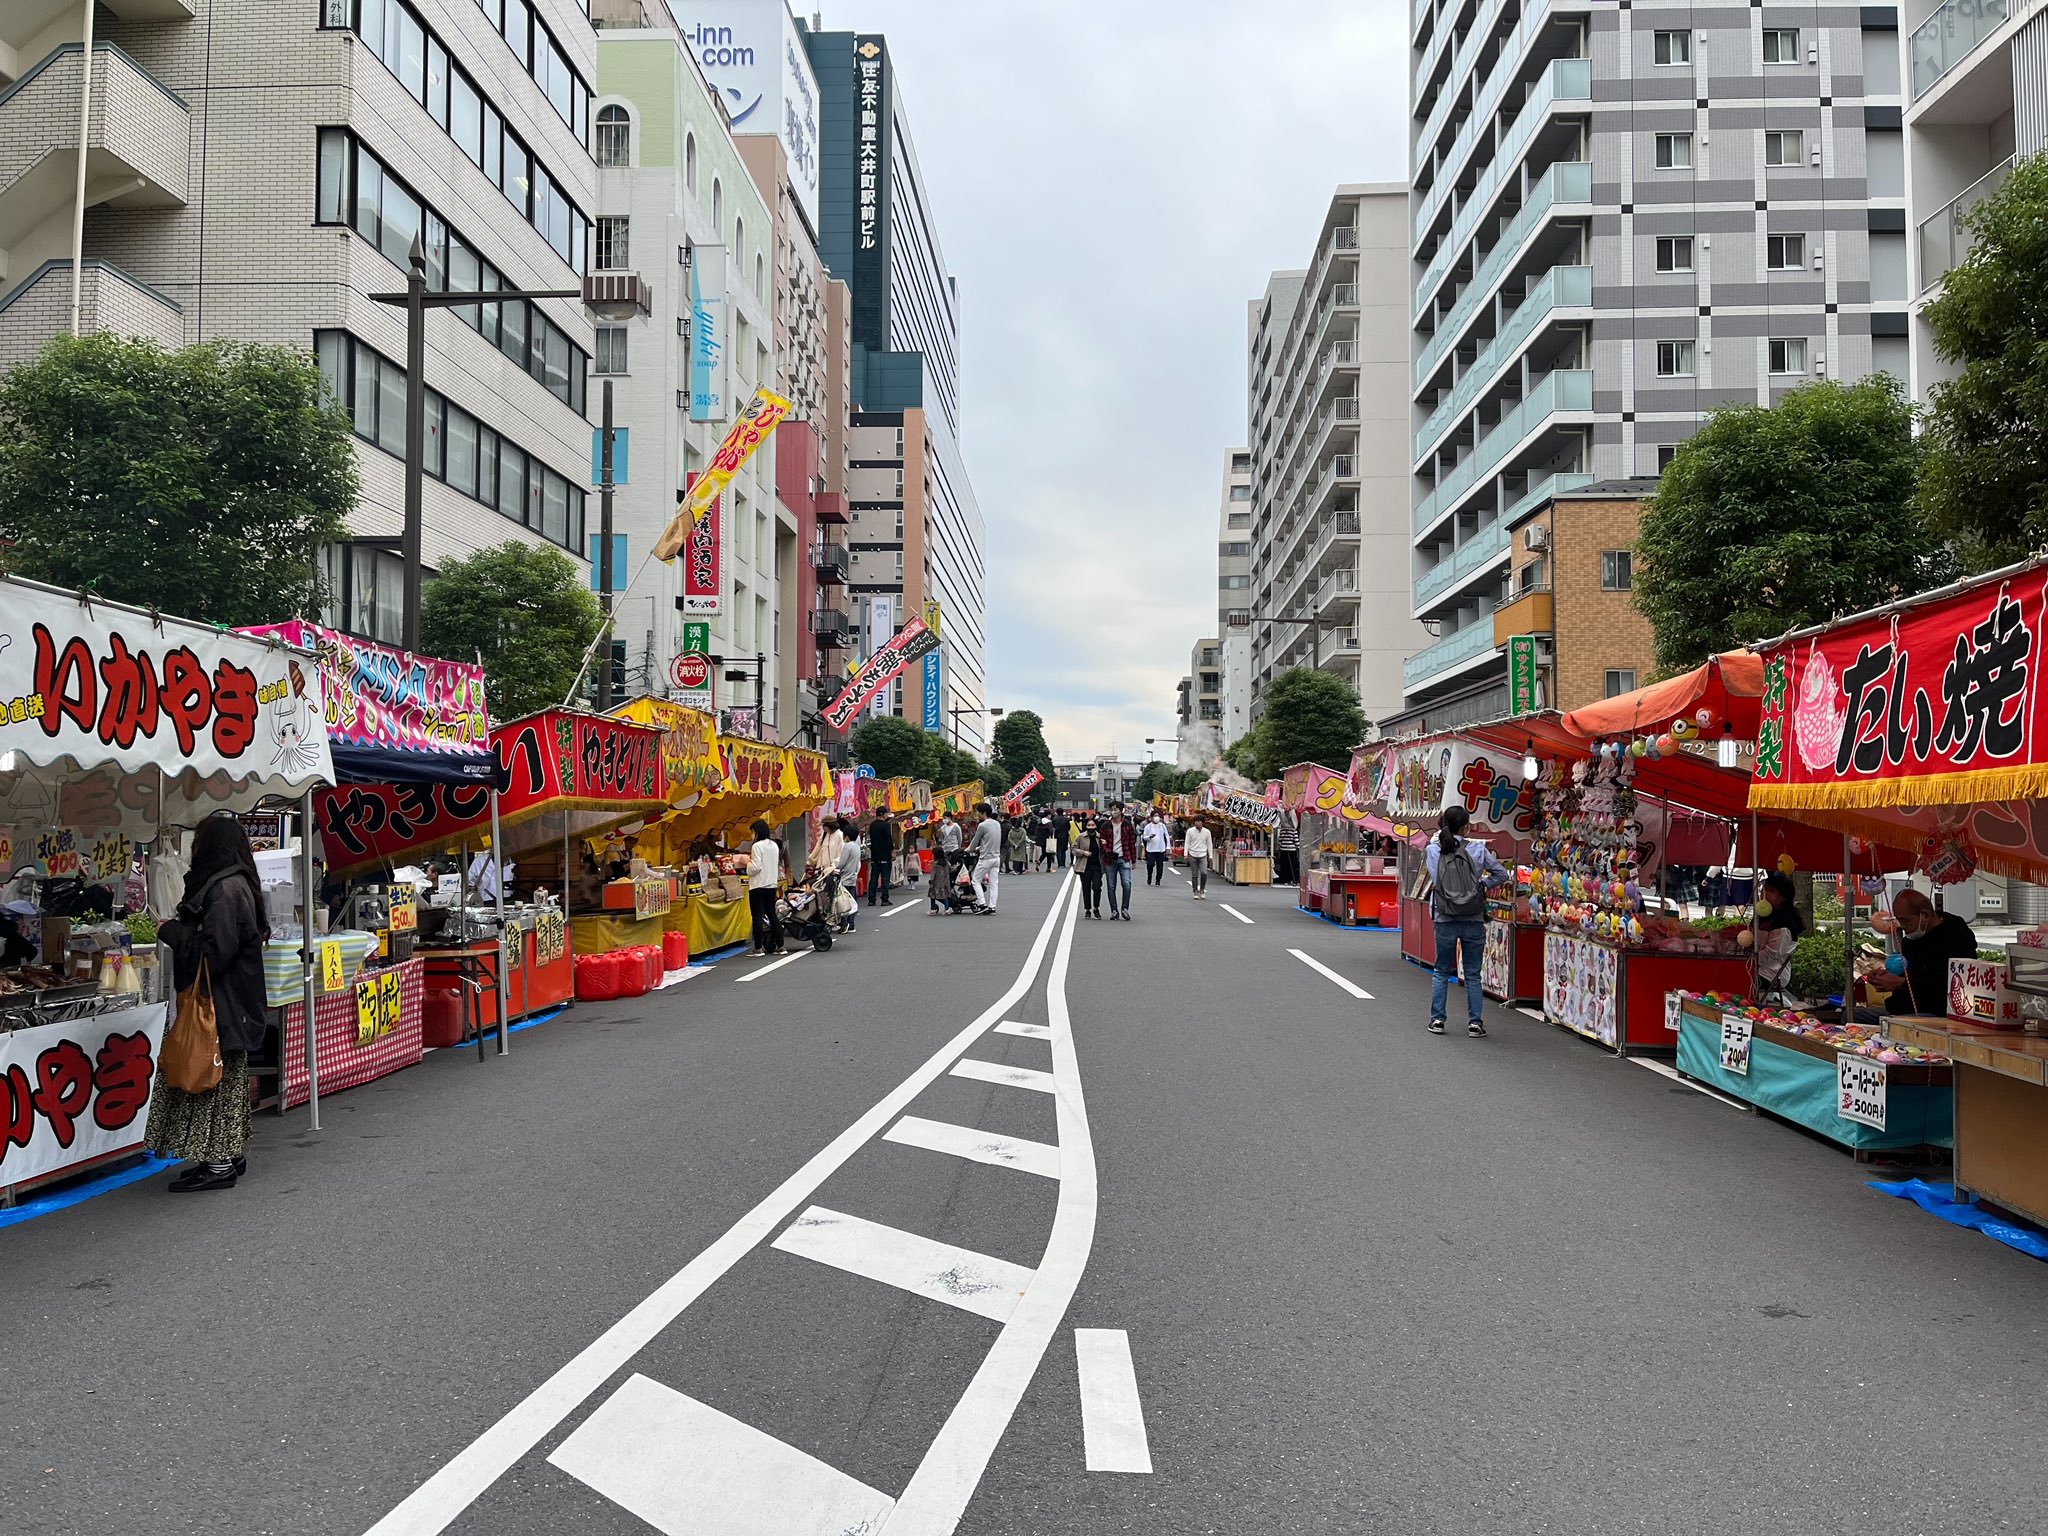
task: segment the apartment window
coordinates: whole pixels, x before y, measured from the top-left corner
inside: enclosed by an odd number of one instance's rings
[[[735,265],[744,271],[745,259],[745,227],[743,218],[736,218],[733,239],[733,256]]]
[[[630,270],[629,218],[625,216],[600,216],[595,223],[595,269],[602,271],[617,271]]]
[[[1660,133],[1655,135],[1654,154],[1654,166],[1660,169],[1691,169],[1693,162],[1692,156],[1693,138],[1692,133]]]
[[[723,231],[723,200],[722,183],[719,177],[714,176],[712,186],[712,221],[715,229]]]
[[[1605,696],[1611,698],[1632,692],[1637,688],[1637,672],[1633,669],[1605,669]]]
[[[694,197],[697,192],[697,153],[694,135],[686,133],[684,160],[685,183],[687,192]]]
[[[1221,577],[1219,585],[1222,590],[1241,590],[1248,589],[1250,585],[1250,577],[1246,575],[1228,575]]]
[[[613,326],[598,326],[595,333],[596,349],[594,371],[601,375],[625,374],[629,372],[628,361],[628,333],[625,325]]]
[[[1692,340],[1659,341],[1656,345],[1656,372],[1659,377],[1689,377],[1695,374],[1696,343]]]
[[[1521,566],[1516,573],[1516,587],[1518,592],[1523,593],[1540,590],[1546,585],[1547,563],[1544,557],[1538,557]]]
[[[1769,340],[1769,373],[1774,374],[1803,374],[1806,369],[1806,342],[1804,338],[1774,338]]]
[[[1765,29],[1762,35],[1762,55],[1764,64],[1795,64],[1800,62],[1799,33],[1798,29]]]
[[[1686,30],[1661,30],[1654,33],[1654,60],[1657,65],[1685,65],[1691,63],[1691,33]]]
[[[1655,260],[1656,270],[1661,273],[1691,272],[1694,268],[1693,237],[1659,237],[1656,241]]]
[[[1250,520],[1250,513],[1228,513],[1227,526],[1232,529],[1248,529]]]
[[[581,141],[588,140],[590,89],[573,70],[546,24],[535,15],[528,0],[477,0],[478,7],[490,18],[520,64],[538,84],[554,108]],[[366,9],[378,0],[362,0]]]
[[[1251,468],[1251,455],[1241,453],[1232,455],[1231,466],[1233,473],[1248,473]]]
[[[1227,541],[1219,544],[1219,554],[1224,557],[1248,557],[1250,552],[1250,546],[1248,541]]]
[[[1799,130],[1773,130],[1765,132],[1765,164],[1771,167],[1788,167],[1800,165],[1804,162],[1803,132]]]
[[[1806,257],[1804,234],[1773,234],[1767,236],[1767,269],[1776,271],[1803,269]]]
[[[426,391],[425,412],[432,439],[425,457],[426,472],[568,550],[583,553],[584,489],[500,436],[465,410],[431,389]],[[316,331],[313,348],[324,379],[335,399],[347,403],[355,435],[402,459],[405,447],[404,418],[406,383],[404,368],[342,331]]]
[[[1661,475],[1673,462],[1677,449],[1677,444],[1659,444],[1656,450],[1656,456],[1657,472]]]
[[[631,165],[631,134],[629,114],[624,107],[614,104],[600,109],[596,118],[594,146],[594,159],[599,168],[623,168]]]
[[[1251,499],[1251,487],[1247,485],[1233,485],[1230,489],[1230,499],[1234,501],[1246,501]]]
[[[1601,555],[1601,583],[1603,591],[1627,591],[1632,589],[1632,551],[1625,549],[1603,551]]]

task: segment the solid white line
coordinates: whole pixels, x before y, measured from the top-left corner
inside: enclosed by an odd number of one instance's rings
[[[1031,989],[1064,906],[1067,918],[1056,971],[1063,982],[1078,903],[1071,899],[1079,884],[1070,878],[1052,905],[1014,982],[992,1005],[698,1255],[446,1463],[369,1530],[366,1536],[436,1536],[716,1282],[781,1224],[865,1144],[894,1120],[965,1048],[997,1022]],[[1094,1185],[1092,1151],[1088,1155],[1088,1216],[1092,1236]],[[1064,1148],[1061,1211],[1065,1211],[1071,1179]],[[1062,1144],[1069,1136],[1064,1109],[1060,1118]],[[1055,1025],[1065,1022],[1060,1003]],[[1079,1132],[1086,1146],[1085,1122]]]
[[[697,1536],[708,1531],[730,1536],[775,1536],[789,1532],[878,1531],[895,1501],[824,1462],[715,1409],[636,1372],[548,1457],[549,1461],[667,1536]]]
[[[1052,1032],[1048,1026],[1024,1022],[1006,1020],[996,1026],[993,1032],[1033,1038],[1050,1039]]]
[[[1746,1112],[1754,1112],[1751,1106],[1710,1086],[1686,1075],[1666,1063],[1639,1056],[1626,1058],[1635,1064],[1671,1079],[1697,1092],[1730,1106]]]
[[[893,917],[914,909],[921,908],[929,911],[928,900],[913,901],[907,900],[893,904],[879,915],[884,919]]]
[[[1220,908],[1227,912],[1241,922],[1249,925],[1254,924],[1254,920],[1250,918],[1228,903],[1223,903]]]
[[[1057,1091],[1056,1104],[1061,1177],[1053,1227],[1033,1281],[898,1500],[884,1536],[952,1536],[1076,1292],[1092,1246],[1098,1205],[1097,1173],[1065,991],[1079,904],[1070,902],[1048,977],[1047,996]]]
[[[1290,949],[1288,952],[1356,998],[1372,1001],[1372,995],[1345,977],[1319,962],[1299,949]]]
[[[1123,1330],[1075,1329],[1075,1340],[1084,1436],[1086,1470],[1150,1474],[1153,1469],[1127,1332]]]
[[[951,1075],[959,1077],[1053,1093],[1057,1091],[1055,1079],[1051,1073],[972,1058],[963,1058],[951,1067]]]
[[[915,1234],[814,1205],[772,1241],[771,1247],[1001,1322],[1008,1318],[1033,1277],[1031,1269]]]
[[[884,1133],[884,1140],[944,1153],[995,1166],[1017,1168],[1055,1179],[1059,1176],[1058,1147],[1049,1144],[907,1115]]]
[[[811,950],[796,950],[785,956],[774,960],[737,979],[742,983],[754,981],[804,957]]]

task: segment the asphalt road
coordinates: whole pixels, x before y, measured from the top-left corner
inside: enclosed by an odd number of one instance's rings
[[[737,958],[649,999],[580,1007],[483,1064],[458,1051],[326,1103],[326,1130],[266,1118],[234,1192],[170,1199],[156,1178],[0,1233],[0,1529],[11,1535],[704,1533],[1000,1533],[2038,1531],[2045,1266],[1874,1193],[1841,1153],[1502,1009],[1485,1041],[1425,1034],[1426,981],[1382,934],[1343,931],[1294,913],[1286,892],[1139,888],[1133,925],[1071,921],[1064,879],[1012,878],[992,919],[864,912],[859,935],[771,971]],[[1373,995],[1360,1001],[1290,952],[1299,950]]]

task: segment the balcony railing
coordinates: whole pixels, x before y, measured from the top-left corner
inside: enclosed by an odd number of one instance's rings
[[[1499,560],[1507,554],[1512,542],[1511,534],[1504,522],[1496,521],[1478,529],[1453,551],[1416,579],[1413,596],[1418,610],[1477,571]]]
[[[1488,476],[1528,437],[1539,429],[1546,418],[1560,411],[1591,412],[1592,374],[1590,370],[1557,370],[1545,376],[1517,406],[1507,412],[1416,508],[1413,529],[1419,534],[1452,509],[1461,497],[1483,477]]]
[[[1359,247],[1359,232],[1355,226],[1340,226],[1333,231],[1333,249],[1340,252],[1356,251]]]
[[[1324,578],[1317,588],[1314,601],[1314,611],[1319,614],[1337,602],[1356,602],[1358,591],[1358,576],[1355,569],[1340,569]]]
[[[1437,405],[1416,435],[1413,458],[1418,462],[1430,452],[1444,431],[1473,403],[1495,373],[1516,356],[1522,346],[1558,309],[1589,308],[1592,302],[1592,269],[1588,266],[1553,267],[1527,294],[1492,340],[1479,350],[1449,395]]]
[[[2010,18],[2010,0],[1949,0],[1912,34],[1909,45],[1914,99],[1924,95],[1977,46]]]
[[[1329,551],[1340,542],[1355,542],[1360,534],[1360,518],[1356,512],[1337,512],[1322,525],[1310,553],[1308,562],[1311,567],[1318,565]]]
[[[821,609],[810,612],[809,631],[821,647],[844,648],[852,642],[852,622],[847,614],[835,609]]]
[[[1918,231],[1921,293],[1929,290],[1966,257],[1974,241],[1974,235],[1963,225],[1963,216],[1998,188],[2010,174],[2014,161],[2009,157],[1976,180],[1934,215],[1920,224]]]
[[[1428,680],[1453,667],[1495,650],[1493,625],[1490,617],[1478,619],[1405,660],[1403,664],[1404,689],[1411,692]]]
[[[1480,134],[1492,124],[1509,83],[1519,76],[1523,54],[1539,29],[1549,23],[1550,0],[1541,0],[1525,9],[1523,18],[1497,57],[1493,73],[1479,89],[1474,110],[1460,128],[1418,210],[1412,228],[1417,238],[1428,230],[1454,188]],[[1488,166],[1482,171],[1468,197],[1480,196],[1504,174],[1511,174],[1541,115],[1559,100],[1589,101],[1591,92],[1591,59],[1558,59],[1536,81],[1498,151],[1492,152]]]
[[[849,550],[843,545],[821,543],[812,546],[811,557],[812,568],[821,585],[842,585],[846,583],[850,567]]]
[[[1440,322],[1419,357],[1414,377],[1419,387],[1485,302],[1490,302],[1497,283],[1529,237],[1559,204],[1590,203],[1592,166],[1586,162],[1560,162],[1552,165],[1531,191],[1522,208],[1505,227],[1450,310]],[[1434,297],[1434,278],[1447,263],[1452,248],[1447,246],[1419,291],[1428,300]]]

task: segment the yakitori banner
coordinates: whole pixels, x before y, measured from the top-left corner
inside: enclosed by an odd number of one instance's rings
[[[884,645],[874,651],[843,690],[823,711],[823,718],[835,729],[844,730],[860,711],[908,665],[936,647],[940,641],[920,619],[912,619]]]

